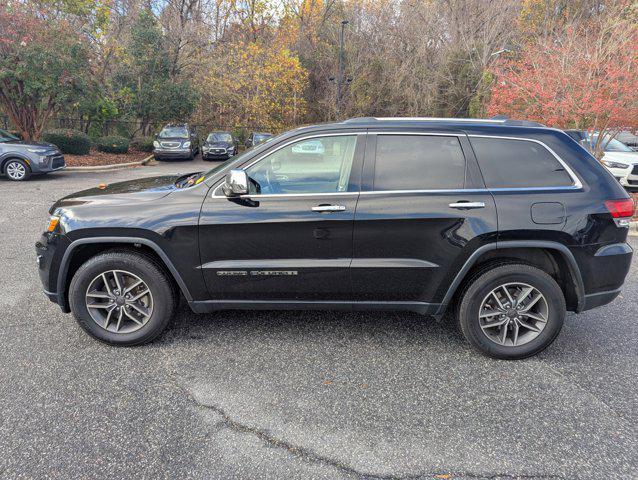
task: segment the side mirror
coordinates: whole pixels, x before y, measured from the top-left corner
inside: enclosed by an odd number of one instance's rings
[[[236,169],[232,169],[226,176],[224,184],[222,186],[222,190],[225,196],[230,197],[234,197],[247,194],[249,193],[249,189],[248,176],[244,170]]]

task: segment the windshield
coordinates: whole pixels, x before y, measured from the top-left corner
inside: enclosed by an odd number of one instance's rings
[[[188,131],[185,127],[166,127],[158,134],[159,138],[182,138],[186,139],[190,137]]]
[[[0,142],[3,142],[15,140],[19,140],[19,138],[15,136],[4,130],[0,129]]]
[[[633,152],[633,150],[618,140],[614,139],[609,140],[609,137],[604,137],[601,146],[605,152]],[[598,135],[592,135],[592,143],[595,145],[598,140]]]
[[[207,142],[224,142],[231,143],[233,142],[232,135],[228,133],[211,133],[207,138]]]

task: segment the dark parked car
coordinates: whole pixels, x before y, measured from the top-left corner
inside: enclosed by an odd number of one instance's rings
[[[205,173],[134,180],[71,194],[52,205],[49,227],[36,245],[39,272],[47,296],[66,312],[72,311],[82,327],[92,336],[111,344],[132,345],[148,342],[163,332],[183,295],[193,311],[203,313],[223,309],[294,309],[407,310],[442,318],[447,311],[455,317],[469,343],[491,356],[511,359],[527,357],[547,347],[559,333],[567,311],[580,312],[608,303],[618,296],[631,263],[632,249],[626,242],[634,204],[625,191],[598,161],[560,130],[527,126],[521,122],[408,119],[354,119],[344,122],[308,127],[285,133]]]
[[[199,151],[199,140],[197,136],[196,131],[187,124],[166,125],[156,137],[156,139],[153,144],[154,148],[153,153],[156,160],[180,159],[188,159],[192,160]]]
[[[223,160],[233,156],[236,152],[235,140],[230,132],[218,131],[220,132],[213,132],[208,135],[202,146],[202,156],[203,160]]]
[[[265,142],[273,138],[273,134],[269,133],[261,132],[252,132],[249,136],[245,143],[247,148],[253,147]]]
[[[44,174],[65,168],[65,162],[64,157],[58,148],[54,145],[49,143],[26,141],[22,141],[17,137],[4,130],[0,130],[0,174],[5,174],[11,181],[21,181],[28,180],[32,174]]]

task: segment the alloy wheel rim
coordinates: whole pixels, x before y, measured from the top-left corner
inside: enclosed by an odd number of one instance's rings
[[[6,172],[9,177],[18,180],[23,178],[26,174],[26,168],[21,163],[17,162],[10,162],[7,166]]]
[[[502,346],[517,347],[528,343],[538,337],[546,326],[549,316],[549,306],[545,297],[537,288],[524,283],[514,282],[500,285],[492,290],[483,300],[480,307],[478,316],[479,324],[483,333],[489,340]]]
[[[90,315],[94,322],[103,329],[115,333],[132,333],[143,327],[151,317],[153,312],[153,298],[150,288],[140,277],[130,272],[122,270],[109,270],[99,274],[90,282],[85,295],[85,304]]]

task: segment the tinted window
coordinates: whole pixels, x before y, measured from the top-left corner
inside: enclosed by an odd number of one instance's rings
[[[455,189],[463,187],[465,174],[465,160],[457,137],[417,135],[378,135],[377,140],[376,160],[374,178],[374,190],[409,190],[432,189]]]
[[[471,138],[472,146],[477,156],[482,173],[488,188],[548,187],[565,186],[573,185],[573,181],[561,163],[543,146],[534,142],[522,140],[510,140],[491,138],[475,138]]]
[[[332,136],[301,140],[286,146],[268,155],[246,170],[256,189],[254,193],[271,194],[302,193],[322,193],[343,192],[347,191],[357,138],[355,134],[346,136]]]

